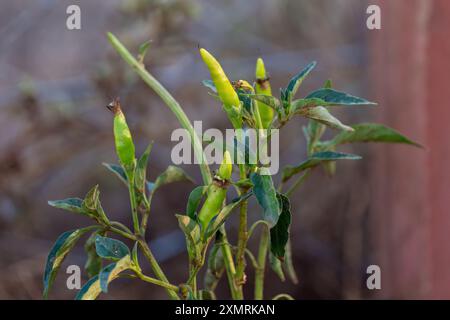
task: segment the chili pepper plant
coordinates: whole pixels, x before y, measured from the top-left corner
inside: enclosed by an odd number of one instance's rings
[[[289,198],[307,178],[312,170],[323,169],[331,176],[335,173],[337,161],[358,160],[361,156],[336,151],[343,144],[366,142],[400,143],[421,146],[382,124],[364,123],[347,126],[330,113],[330,107],[362,107],[376,105],[367,100],[334,89],[331,82],[301,98],[295,98],[299,87],[317,64],[312,62],[291,79],[277,98],[273,94],[263,61],[260,57],[256,62],[255,78],[251,81],[240,80],[231,82],[216,59],[206,49],[200,49],[200,55],[212,78],[203,82],[223,106],[224,114],[234,129],[265,129],[268,136],[275,129],[281,129],[286,123],[302,116],[310,120],[303,129],[307,148],[307,158],[297,164],[289,165],[281,169],[281,177],[275,178],[267,173],[267,167],[257,163],[234,164],[229,151],[225,149],[222,163],[216,173],[212,172],[205,161],[199,164],[203,182],[194,188],[186,201],[186,212],[174,215],[185,237],[188,256],[185,281],[180,285],[168,279],[153,254],[146,240],[152,201],[161,186],[179,181],[192,180],[181,168],[171,165],[153,181],[147,181],[146,172],[152,144],[137,158],[132,136],[119,100],[115,99],[108,107],[113,115],[113,127],[118,164],[104,164],[129,189],[131,228],[110,219],[101,204],[99,185],[94,186],[83,198],[71,198],[48,202],[51,206],[74,212],[92,220],[92,225],[62,233],[51,249],[45,266],[43,296],[47,298],[61,264],[80,239],[86,235],[85,249],[87,258],[84,269],[90,278],[78,292],[76,299],[96,299],[102,292],[106,293],[110,282],[118,278],[127,277],[136,278],[163,289],[170,299],[216,299],[215,289],[220,280],[227,281],[232,299],[292,299],[289,295],[282,293],[274,297],[264,296],[264,281],[268,266],[284,281],[285,275],[296,284],[297,278],[293,265],[289,233],[292,213],[297,209],[291,207]],[[181,126],[188,130],[196,159],[203,159],[203,144],[180,105],[150,73],[142,62],[149,44],[141,45],[136,59],[113,34],[108,34],[109,41],[122,58],[131,66],[147,85],[157,93],[177,118]],[[238,215],[239,226],[237,240],[228,237],[225,225],[231,214]],[[258,252],[251,252],[247,245],[250,237],[259,237]],[[152,275],[143,274],[140,255],[150,264]],[[254,283],[253,297],[244,297],[243,286]],[[248,213],[249,198],[256,198],[257,209]],[[326,128],[331,128],[335,134],[331,139],[323,140]],[[255,268],[253,282],[246,277],[248,268]],[[237,195],[234,199],[227,195],[232,187]],[[249,214],[258,219],[249,226]],[[203,279],[198,278],[200,270],[205,270]],[[133,244],[130,248],[121,239]],[[276,187],[273,181],[280,181]]]

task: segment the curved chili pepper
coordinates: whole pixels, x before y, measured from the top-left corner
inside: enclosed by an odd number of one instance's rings
[[[106,107],[114,113],[114,121],[113,128],[115,141],[116,151],[119,158],[121,164],[125,169],[127,171],[131,171],[134,169],[135,161],[135,147],[132,138],[131,133],[128,126],[124,115],[121,109],[120,102],[118,98],[116,98]]]
[[[207,50],[200,48],[200,54],[205,64],[209,70],[211,77],[212,81],[213,81],[220,99],[222,102],[230,120],[236,128],[242,128],[242,119],[240,114],[241,104],[238,96],[220,64]]]
[[[255,87],[256,94],[262,94],[272,96],[271,87],[266,72],[264,64],[262,58],[258,58],[256,64],[256,73],[255,71],[256,79],[256,89]],[[268,128],[272,122],[274,114],[274,110],[270,107],[265,104],[258,101],[257,104],[263,128]]]
[[[224,157],[216,176],[211,184],[208,188],[207,197],[198,215],[198,218],[201,224],[203,233],[205,231],[211,219],[217,215],[222,207],[224,201],[226,197],[227,189],[232,173],[232,162],[230,154],[227,150],[224,154]]]

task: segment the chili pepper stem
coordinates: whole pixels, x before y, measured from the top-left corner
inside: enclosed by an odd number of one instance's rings
[[[169,284],[169,282],[167,278],[162,270],[159,265],[145,240],[141,238],[137,241],[142,249],[145,256],[149,262],[154,273],[157,278],[163,282]],[[178,300],[180,299],[178,295],[172,290],[166,288],[166,290],[168,294],[172,300]]]
[[[225,227],[223,224],[220,229],[223,234],[223,244],[221,248],[224,260],[225,268],[227,276],[230,291],[232,299],[237,300],[241,296],[239,293],[239,288],[237,288],[235,281],[235,277],[236,271],[232,253],[231,252],[227,237],[225,231]]]
[[[247,201],[245,201],[241,204],[240,211],[239,227],[238,246],[237,255],[236,262],[237,260],[236,273],[235,280],[240,291],[241,296],[240,299],[244,299],[243,298],[242,288],[245,283],[245,251],[248,237],[247,228]]]
[[[258,260],[257,262],[258,266],[255,272],[255,279],[254,296],[255,300],[263,300],[264,296],[263,294],[264,290],[264,282],[265,268],[268,249],[269,239],[269,231],[267,226],[265,225],[262,230],[259,246],[258,255]]]
[[[162,287],[169,290],[176,292],[178,292],[179,288],[178,287],[174,285],[145,275],[139,270],[137,269],[133,269],[135,272],[138,278],[146,282],[154,284]]]
[[[132,214],[132,216],[134,231],[136,235],[140,235],[140,230],[138,214],[137,209],[137,205],[136,196],[134,188],[134,176],[135,175],[132,174],[128,175],[129,186],[128,186],[130,202]]]

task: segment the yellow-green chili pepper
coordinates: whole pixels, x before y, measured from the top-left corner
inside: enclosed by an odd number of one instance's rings
[[[218,61],[205,49],[201,48],[200,50],[200,54],[205,64],[209,70],[211,77],[212,81],[213,81],[220,99],[222,102],[230,120],[236,128],[242,128],[242,119],[240,114],[240,110],[241,106],[239,98],[232,85]]]
[[[263,60],[260,58],[258,58],[256,64],[256,89],[255,87],[256,94],[262,94],[272,96],[271,87],[266,72]],[[257,101],[257,104],[259,111],[263,128],[268,128],[271,123],[273,119],[274,114],[274,110],[270,107],[263,103]]]
[[[119,158],[121,164],[127,172],[133,171],[135,164],[135,147],[132,138],[131,133],[128,126],[124,115],[121,109],[119,98],[115,98],[107,107],[114,113],[114,121],[113,128],[115,140],[116,151]]]
[[[202,227],[202,231],[205,232],[208,225],[212,218],[216,216],[219,212],[223,205],[223,203],[226,197],[227,189],[232,173],[232,162],[230,154],[228,151],[226,151],[221,165],[213,181],[209,187],[207,193],[207,197],[198,215],[198,218],[200,222]]]

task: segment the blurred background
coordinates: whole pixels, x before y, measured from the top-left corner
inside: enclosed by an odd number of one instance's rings
[[[128,195],[119,180],[102,166],[102,162],[116,163],[112,132],[112,117],[105,107],[116,95],[120,97],[140,154],[151,140],[156,141],[150,159],[149,178],[153,179],[170,164],[171,132],[179,126],[174,116],[163,103],[130,69],[111,48],[104,35],[111,30],[134,53],[144,41],[152,40],[145,62],[148,69],[180,102],[191,120],[203,120],[203,128],[225,128],[227,124],[218,104],[200,83],[209,76],[198,55],[197,46],[201,45],[217,56],[231,79],[254,79],[254,68],[257,57],[263,57],[275,92],[310,61],[317,60],[318,66],[301,87],[300,95],[319,87],[330,77],[336,88],[380,103],[377,108],[336,109],[336,115],[346,123],[377,121],[387,124],[427,147],[423,150],[399,145],[354,145],[341,150],[362,155],[362,161],[338,163],[337,173],[333,180],[317,169],[292,199],[293,223],[291,228],[294,264],[299,276],[299,284],[282,283],[271,270],[267,270],[266,299],[284,291],[299,299],[450,298],[450,219],[447,202],[450,180],[448,140],[450,113],[447,103],[449,97],[450,43],[447,38],[450,25],[450,2],[443,0],[362,1],[358,0],[246,0],[211,1],[201,0],[0,0],[0,299],[41,299],[44,261],[54,241],[61,232],[90,224],[86,218],[49,207],[46,200],[83,196],[97,182],[100,186],[103,207],[113,219],[130,225]],[[184,211],[188,194],[195,187],[187,182],[160,189],[155,197],[148,232],[150,244],[172,284],[187,280],[187,265],[184,237],[179,231],[174,214]],[[305,121],[297,118],[282,130],[281,164],[297,164],[307,157],[301,127]],[[112,283],[106,299],[165,299],[165,291],[134,280],[120,280]],[[86,259],[81,242],[64,263],[50,296],[54,299],[72,299],[76,292],[66,289],[65,267],[71,264],[84,265]],[[66,30],[66,7],[75,3],[81,7],[81,30]],[[382,290],[368,290],[366,268],[373,263],[381,267]],[[381,30],[368,30],[366,9],[370,3],[381,6]],[[227,226],[231,240],[235,241],[237,222],[234,216]],[[194,165],[182,167],[201,183],[199,169]],[[229,298],[223,279],[218,290],[219,297]],[[248,268],[249,282],[253,283],[253,272]],[[250,219],[255,220],[257,215],[254,209]]]

